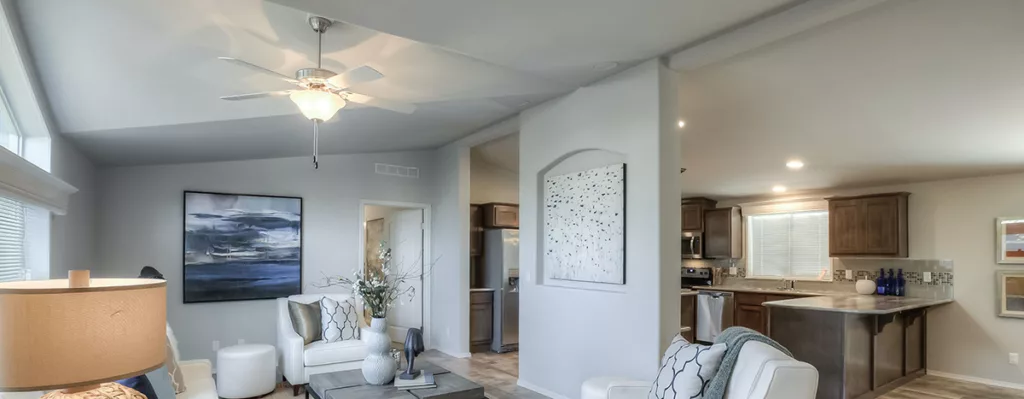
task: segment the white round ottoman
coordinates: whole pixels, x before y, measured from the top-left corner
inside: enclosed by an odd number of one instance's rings
[[[277,375],[276,352],[274,346],[259,344],[228,346],[217,351],[216,382],[218,396],[222,398],[235,399],[251,398],[258,397],[275,391]]]

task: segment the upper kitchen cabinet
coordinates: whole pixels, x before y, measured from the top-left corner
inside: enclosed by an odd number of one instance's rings
[[[730,207],[728,208],[709,209],[704,212],[704,248],[703,257],[721,259],[736,258],[742,258],[742,221],[739,207]]]
[[[483,222],[484,228],[519,229],[519,208],[517,204],[497,203],[488,203],[481,206]]]
[[[714,209],[717,203],[716,201],[702,197],[695,197],[693,198],[685,198],[681,200],[681,228],[682,232],[702,232],[704,229],[704,211],[710,209]]]
[[[908,257],[908,219],[907,208],[909,192],[897,192],[847,197],[834,197],[826,198],[829,203],[829,251],[831,257]]]

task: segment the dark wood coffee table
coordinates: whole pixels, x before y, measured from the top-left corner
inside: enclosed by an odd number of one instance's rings
[[[484,388],[477,384],[438,366],[425,361],[417,361],[416,366],[421,369],[433,372],[437,388],[408,390],[404,391],[396,389],[393,384],[378,386],[368,385],[363,377],[360,369],[312,375],[306,391],[315,399],[484,399]]]

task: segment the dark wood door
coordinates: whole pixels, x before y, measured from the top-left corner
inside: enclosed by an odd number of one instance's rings
[[[732,222],[731,218],[732,212],[732,208],[724,208],[720,209],[712,209],[704,211],[704,250],[703,257],[708,258],[727,258],[732,257]]]
[[[838,200],[829,202],[829,244],[830,254],[855,254],[860,253],[864,234],[864,221],[862,217],[862,203],[857,200]]]
[[[470,256],[476,256],[482,253],[483,226],[482,223],[482,209],[479,205],[471,204],[470,207]]]
[[[875,198],[866,198],[861,201],[863,207],[864,233],[862,253],[869,254],[895,254],[899,252],[899,197],[877,197]]]
[[[759,305],[737,304],[735,314],[735,324],[739,326],[745,327],[759,332],[765,335],[765,314],[766,310],[763,306]]]
[[[681,229],[683,232],[692,231],[701,231],[703,228],[703,206],[699,204],[683,204],[681,207]]]

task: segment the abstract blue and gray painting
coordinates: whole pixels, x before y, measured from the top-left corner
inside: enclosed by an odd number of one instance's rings
[[[301,293],[301,198],[185,192],[184,251],[184,303],[278,298]]]

